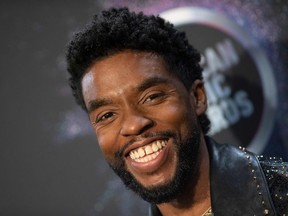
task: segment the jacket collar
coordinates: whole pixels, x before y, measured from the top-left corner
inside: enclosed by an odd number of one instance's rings
[[[214,215],[224,216],[239,215],[243,216],[264,215],[276,215],[274,206],[273,206],[265,177],[258,160],[255,155],[245,150],[244,148],[240,149],[230,145],[218,144],[211,139],[206,138],[206,141],[209,153],[210,161],[210,182],[211,192],[212,208]]]

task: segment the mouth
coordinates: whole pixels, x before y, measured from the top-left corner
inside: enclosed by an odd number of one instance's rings
[[[153,142],[141,147],[134,149],[129,152],[129,157],[134,161],[138,163],[146,163],[155,159],[160,153],[166,147],[168,140],[155,140]]]

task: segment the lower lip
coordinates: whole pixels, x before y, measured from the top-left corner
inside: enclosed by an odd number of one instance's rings
[[[133,160],[129,157],[129,161],[133,170],[134,171],[140,173],[150,173],[154,172],[162,166],[166,160],[169,152],[170,146],[170,139],[169,139],[166,146],[160,151],[157,157],[147,162],[137,162]]]

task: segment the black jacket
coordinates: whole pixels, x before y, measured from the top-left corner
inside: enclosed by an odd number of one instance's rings
[[[238,148],[232,145],[218,144],[213,140],[206,138],[210,161],[210,178],[211,202],[213,214],[215,216],[259,216],[263,215],[276,216],[288,216],[288,164],[274,158],[265,159],[262,157],[258,157],[242,148]],[[161,214],[155,205],[151,205],[149,211],[149,216],[160,216]]]

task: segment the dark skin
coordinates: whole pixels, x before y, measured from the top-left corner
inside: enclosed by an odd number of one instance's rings
[[[174,74],[168,71],[161,57],[147,52],[139,52],[126,50],[95,62],[87,71],[82,80],[82,85],[84,100],[101,149],[107,161],[111,164],[115,164],[115,153],[123,148],[123,159],[129,172],[145,187],[156,187],[165,183],[173,178],[178,160],[172,142],[181,143],[181,138],[185,137],[191,130],[191,124],[195,124],[199,116],[206,111],[206,96],[202,81],[196,80],[188,90]],[[158,205],[163,215],[202,215],[210,205],[209,168],[209,158],[203,134],[201,134],[201,141],[199,149],[198,166],[198,173],[189,185],[185,185],[185,193],[180,194],[176,199],[171,202]],[[138,162],[131,158],[131,151],[136,151],[158,141],[167,143],[156,158]],[[165,139],[158,136],[143,138],[142,134],[157,132],[166,130],[176,132],[180,140]],[[128,145],[124,145],[133,139],[134,141]]]

